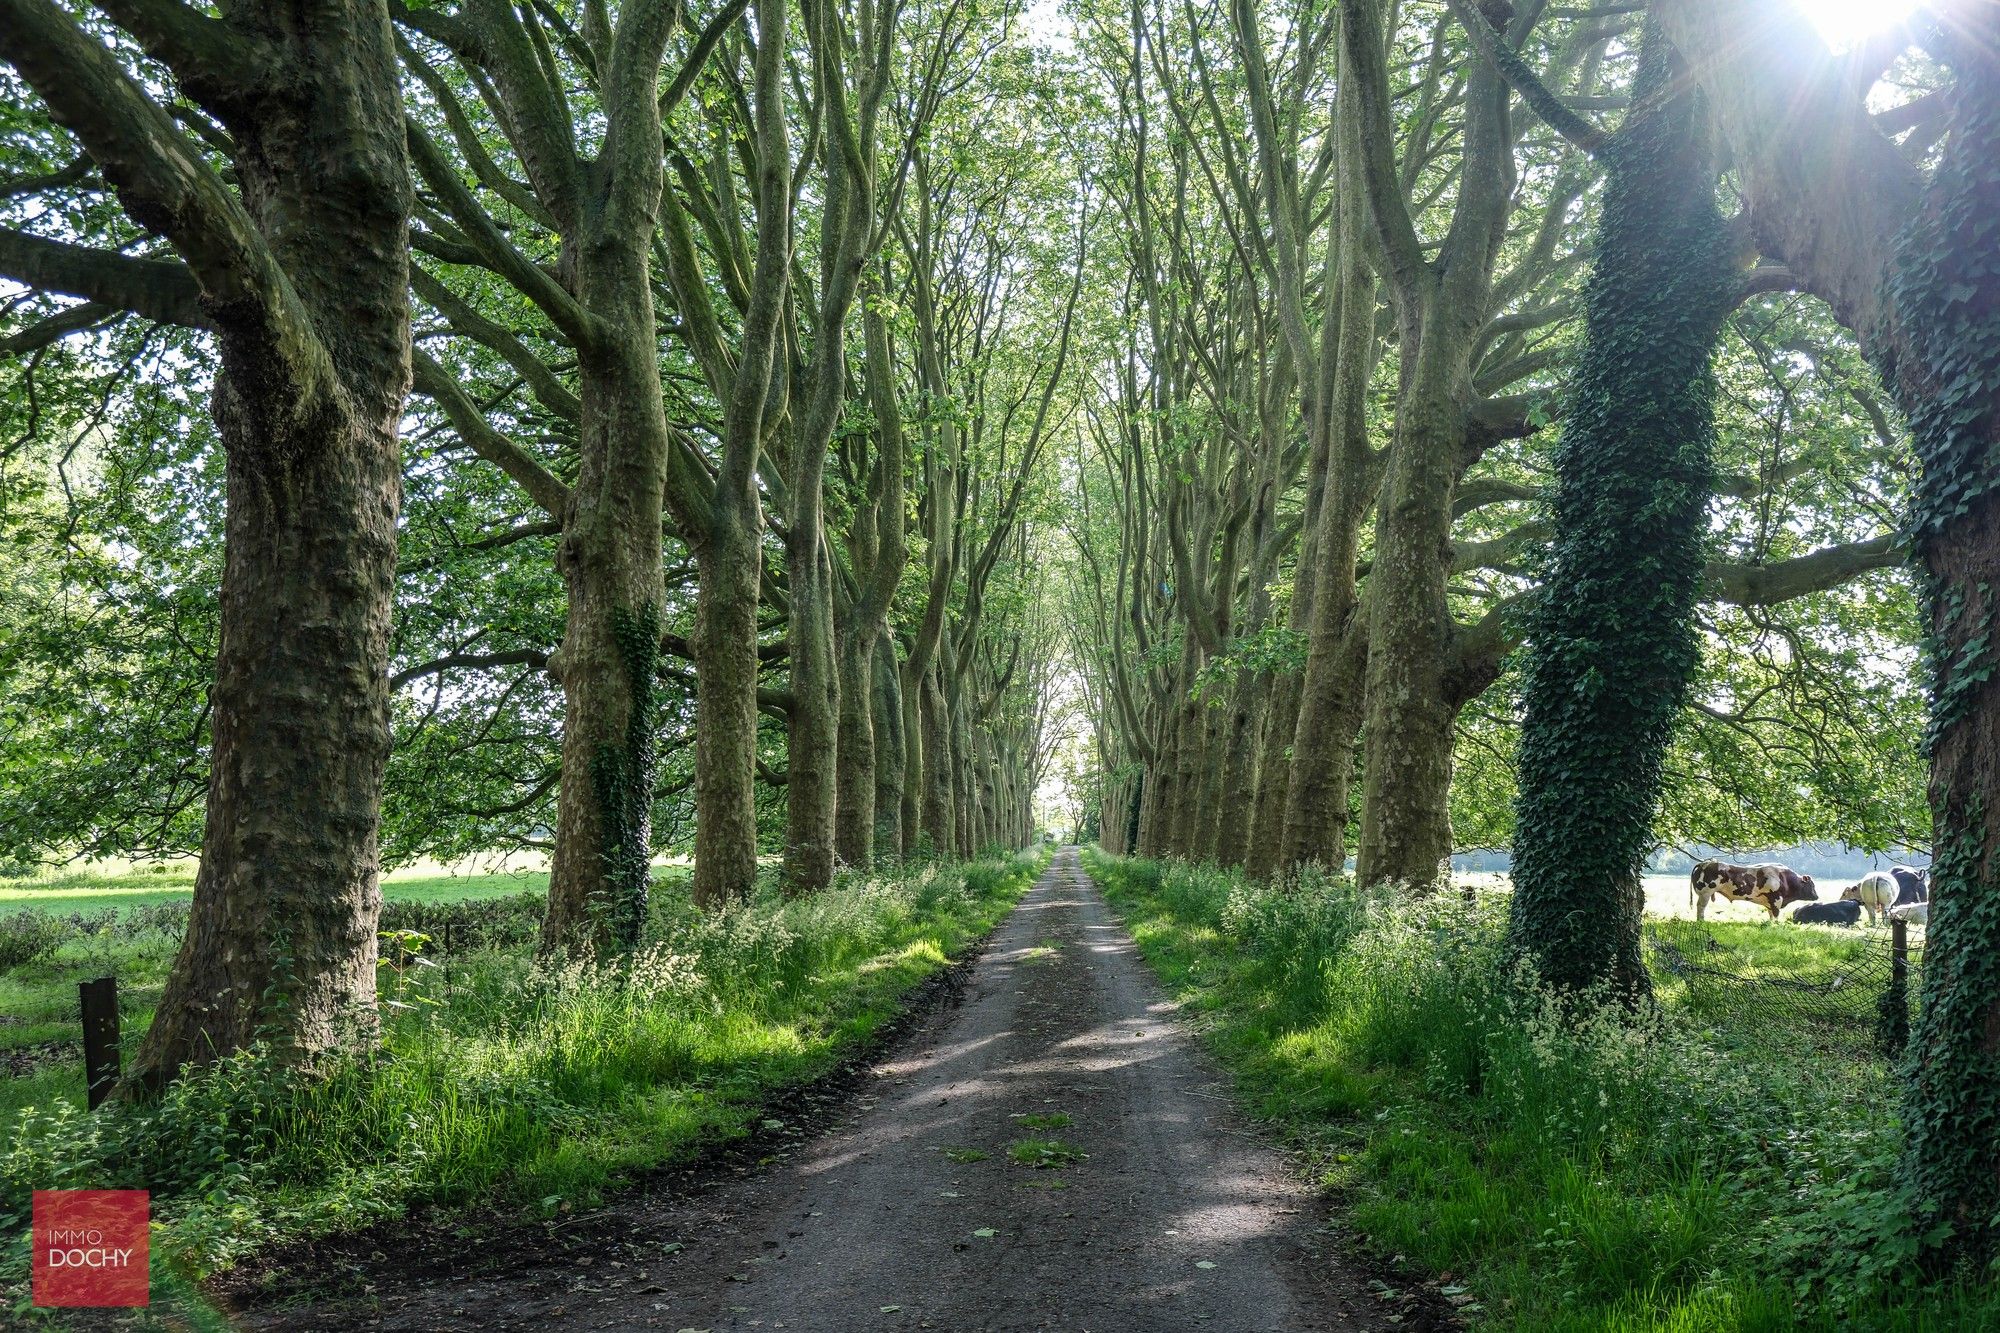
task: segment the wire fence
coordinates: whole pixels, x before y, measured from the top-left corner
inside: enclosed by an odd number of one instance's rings
[[[1867,1034],[1871,1041],[1840,1043],[1858,1052],[1892,1059],[1901,1053],[1921,983],[1924,937],[1896,921],[1887,930],[1859,932],[1848,938],[1786,940],[1783,949],[1758,940],[1759,947],[1746,947],[1717,935],[1706,923],[1682,919],[1647,919],[1644,930],[1647,962],[1658,979],[1680,981],[1694,1005],[1715,1012],[1745,1014],[1792,1031],[1810,1025],[1844,1037]]]

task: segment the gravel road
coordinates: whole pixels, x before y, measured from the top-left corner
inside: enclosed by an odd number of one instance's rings
[[[1226,1082],[1195,1045],[1071,849],[1063,851],[1002,926],[972,970],[962,1003],[937,1013],[871,1071],[848,1104],[849,1119],[780,1160],[685,1201],[630,1201],[615,1245],[530,1268],[435,1276],[412,1290],[371,1289],[366,1309],[268,1309],[253,1321],[265,1327],[888,1330],[1258,1331],[1417,1328],[1432,1321],[1406,1307],[1399,1326],[1367,1283],[1374,1270],[1329,1229],[1325,1205],[1232,1110]],[[1014,1161],[1010,1147],[1042,1140],[1041,1166]]]

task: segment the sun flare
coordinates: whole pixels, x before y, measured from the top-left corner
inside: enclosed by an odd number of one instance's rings
[[[1918,0],[1794,0],[1795,4],[1809,19],[1825,41],[1835,51],[1845,50],[1909,18],[1918,6]]]

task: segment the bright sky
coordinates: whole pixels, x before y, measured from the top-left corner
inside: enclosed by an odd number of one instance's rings
[[[1793,0],[1797,7],[1808,16],[1823,38],[1836,51],[1845,50],[1872,35],[1909,18],[1918,6],[1918,0]]]

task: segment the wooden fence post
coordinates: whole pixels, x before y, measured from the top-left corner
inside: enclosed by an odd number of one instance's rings
[[[116,977],[107,976],[79,983],[88,1109],[95,1110],[114,1090],[120,1078],[120,1024]]]
[[[1909,1025],[1909,1010],[1907,992],[1908,958],[1907,923],[1900,919],[1891,919],[1891,967],[1889,981],[1879,1001],[1876,1026],[1878,1046],[1892,1060],[1901,1056],[1907,1044]]]

